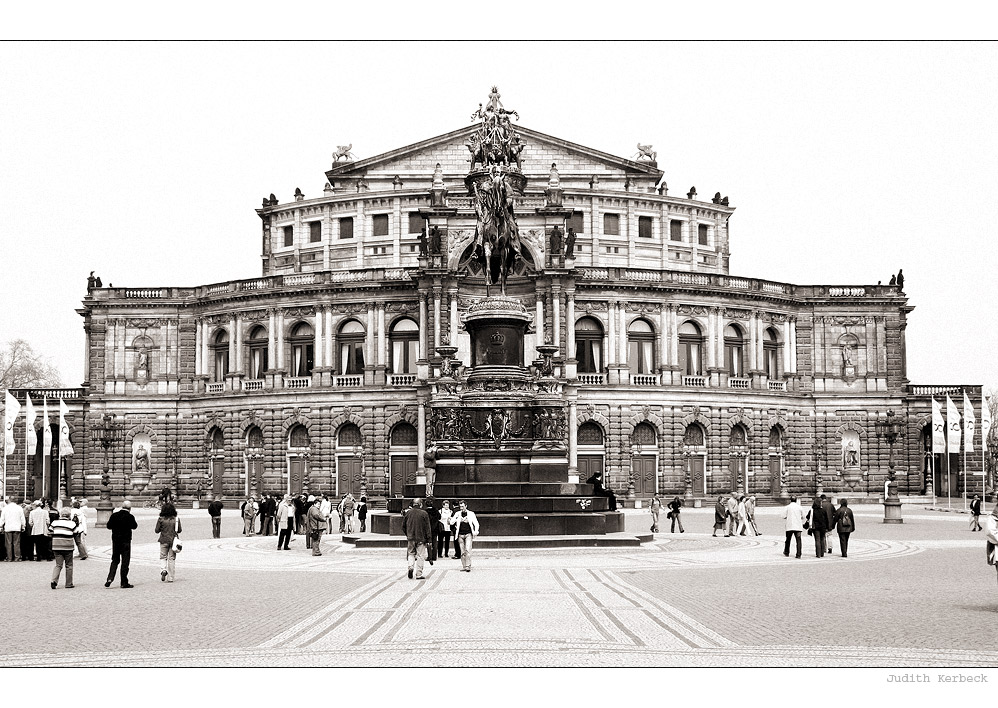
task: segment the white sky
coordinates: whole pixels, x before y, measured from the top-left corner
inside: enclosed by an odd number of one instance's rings
[[[0,52],[0,341],[23,337],[61,369],[66,386],[82,381],[83,335],[79,308],[90,269],[115,286],[189,286],[259,275],[260,223],[253,209],[272,191],[285,203],[299,186],[309,198],[320,194],[335,145],[351,143],[360,159],[463,126],[494,83],[525,126],[627,158],[637,142],[653,144],[672,194],[683,194],[694,184],[703,199],[719,191],[732,199],[732,274],[803,284],[875,284],[903,268],[912,312],[907,332],[909,378],[914,383],[980,384],[998,388],[998,337],[989,317],[995,268],[998,48],[995,44],[913,43],[534,43],[508,44],[5,43]]]

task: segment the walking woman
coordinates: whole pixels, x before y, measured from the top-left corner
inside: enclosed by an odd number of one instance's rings
[[[715,516],[712,536],[716,537],[717,530],[724,530],[726,518],[727,510],[723,494],[719,495],[715,507]]]
[[[840,507],[835,513],[835,522],[840,544],[841,554],[843,558],[847,557],[849,537],[851,533],[855,530],[855,523],[853,513],[848,507],[847,499],[840,499]]]
[[[822,508],[820,497],[815,497],[807,518],[810,523],[810,527],[807,532],[814,537],[815,545],[815,549],[816,557],[824,557],[826,549],[825,540],[825,535],[829,526],[826,514]]]
[[[680,533],[685,533],[680,516],[680,510],[683,504],[682,500],[677,495],[669,505],[670,511],[669,515],[671,520],[671,533],[674,533],[678,522]]]
[[[473,543],[473,538],[479,534],[479,524],[475,513],[469,510],[465,501],[459,502],[459,510],[455,516],[456,522],[458,527],[457,532],[460,545],[462,565],[462,571],[471,572],[471,555]]]
[[[293,533],[295,525],[295,506],[293,503],[291,495],[286,495],[278,507],[277,514],[278,540],[277,546],[278,550],[290,550],[288,545]]]
[[[650,509],[652,520],[651,530],[654,534],[659,532],[659,517],[662,506],[661,500],[658,494],[656,493],[650,503]]]
[[[165,502],[162,507],[154,531],[159,534],[161,570],[161,581],[174,582],[176,553],[173,549],[174,539],[183,531],[175,506],[169,502]]]

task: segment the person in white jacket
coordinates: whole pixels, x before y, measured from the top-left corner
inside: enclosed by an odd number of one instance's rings
[[[459,501],[459,509],[452,518],[452,523],[460,545],[462,568],[462,572],[471,572],[471,554],[473,543],[473,538],[479,534],[479,525],[476,514],[468,509],[465,501]]]
[[[800,560],[802,551],[803,511],[795,496],[790,496],[790,503],[784,508],[783,517],[786,521],[785,526],[786,538],[783,555],[789,557],[790,552],[790,545],[792,537],[796,539],[796,558]]]
[[[988,564],[995,566],[997,572],[998,570],[998,540],[998,504],[996,504],[991,514],[987,517],[985,525],[986,539],[986,551]]]
[[[77,525],[76,531],[74,537],[80,560],[85,560],[88,556],[88,551],[86,545],[86,540],[88,529],[86,513],[87,503],[86,499],[73,501],[72,518],[76,521]]]
[[[26,528],[26,519],[20,504],[7,502],[0,513],[0,530],[4,535],[6,555],[6,561],[21,561],[21,534]]]

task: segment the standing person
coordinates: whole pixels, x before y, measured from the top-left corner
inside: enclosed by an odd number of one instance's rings
[[[42,505],[41,500],[36,500],[33,505],[29,518],[29,523],[31,527],[31,538],[34,551],[34,561],[40,561],[47,560],[49,555],[47,530],[50,519],[47,511]]]
[[[848,508],[848,504],[847,499],[840,499],[840,506],[834,515],[834,523],[837,528],[842,558],[847,557],[849,539],[850,535],[855,529],[855,522],[852,510]]]
[[[25,530],[27,521],[20,505],[13,503],[7,503],[0,514],[0,529],[4,534],[6,557],[6,562],[21,561],[22,557],[21,535]]]
[[[723,495],[719,495],[715,507],[714,523],[712,536],[716,537],[717,530],[724,530],[727,513],[727,509]]]
[[[462,571],[467,572],[471,572],[471,554],[474,537],[478,535],[479,531],[479,525],[475,513],[469,510],[465,501],[459,502],[459,510],[456,515],[457,529],[457,534],[460,545],[462,565]]]
[[[80,560],[86,560],[88,556],[86,544],[86,538],[88,530],[88,521],[86,515],[86,499],[73,501],[72,508],[71,517],[76,524],[76,531],[74,537],[75,544],[79,552]]]
[[[305,506],[306,495],[300,494],[293,498],[295,529],[295,534],[301,534],[304,532],[306,507]]]
[[[426,503],[426,510],[430,523],[430,535],[427,542],[427,554],[430,565],[433,565],[437,557],[436,533],[438,532],[441,516],[440,512],[436,508],[432,498],[427,498]]]
[[[223,505],[220,500],[220,496],[216,495],[208,507],[208,513],[211,519],[212,531],[212,538],[220,538],[220,527]]]
[[[755,521],[756,497],[753,495],[747,498],[745,505],[746,516],[749,523],[756,536],[761,535],[758,529]]]
[[[998,505],[997,503],[990,515],[985,519],[986,526],[985,530],[986,536],[986,556],[988,564],[994,566],[998,572],[998,539]]]
[[[310,505],[306,514],[306,524],[308,529],[310,545],[312,552],[312,556],[322,556],[320,545],[322,532],[326,526],[326,517],[322,512],[321,504],[311,495],[308,499]]]
[[[345,491],[342,495],[341,499],[337,506],[337,513],[338,513],[340,522],[339,527],[339,533],[344,533],[345,531],[346,518],[344,514],[345,505],[346,503],[347,494]]]
[[[415,499],[403,518],[403,531],[407,539],[407,552],[408,578],[413,580],[415,568],[415,579],[420,580],[424,579],[423,570],[427,552],[426,544],[432,540],[432,533],[429,516],[423,509],[423,503],[421,499]]]
[[[797,500],[797,496],[791,496],[789,504],[784,508],[783,517],[786,521],[785,526],[786,538],[783,554],[789,558],[791,538],[796,538],[796,558],[800,560],[802,552],[803,511]]]
[[[290,550],[288,546],[294,530],[294,519],[295,513],[293,501],[291,495],[286,495],[278,506],[277,511],[277,517],[278,539],[277,548],[280,550]]]
[[[64,563],[66,568],[66,575],[65,588],[73,588],[73,557],[75,536],[77,529],[77,522],[71,518],[71,511],[69,507],[64,507],[59,513],[58,518],[50,523],[50,530],[52,541],[52,549],[55,556],[55,564],[50,585],[53,590],[57,587]]]
[[[343,522],[347,533],[353,533],[354,527],[353,518],[356,505],[356,499],[348,492],[343,501]]]
[[[367,506],[367,496],[361,496],[360,501],[357,507],[357,517],[360,523],[360,532],[366,532]]]
[[[112,560],[105,586],[109,588],[121,563],[121,588],[133,588],[128,581],[132,533],[137,527],[137,523],[131,512],[131,504],[130,500],[125,500],[120,508],[112,513],[106,524],[106,528],[112,531]]]
[[[21,558],[26,561],[31,561],[33,558],[33,538],[31,531],[30,515],[34,508],[33,503],[24,498],[21,502],[22,513],[25,519],[25,530],[20,534],[21,546]]]
[[[331,534],[333,533],[332,505],[327,494],[323,494],[320,503],[320,508],[323,514],[326,518],[326,533]]]
[[[244,529],[243,534],[249,536],[254,535],[254,521],[256,517],[258,509],[257,504],[251,495],[243,504],[242,514],[244,522]]]
[[[669,505],[670,510],[671,528],[671,533],[674,533],[678,522],[680,533],[685,533],[680,516],[680,510],[683,505],[682,501],[677,495]]]
[[[971,532],[983,530],[980,521],[981,509],[982,501],[980,495],[975,494],[971,502],[970,507],[971,516],[970,527]]]
[[[726,515],[727,523],[725,537],[736,535],[737,525],[738,500],[736,491],[732,491],[726,503]]]
[[[461,559],[461,552],[458,535],[458,519],[459,505],[457,501],[452,501],[451,504],[452,513],[451,520],[451,528],[455,553],[455,559]]]
[[[736,515],[737,513],[737,524],[735,534],[738,535],[747,535],[748,522],[747,519],[747,511],[745,503],[745,494],[739,494]]]
[[[659,518],[662,506],[662,502],[658,494],[656,493],[650,503],[650,511],[652,518],[651,530],[654,534],[659,532]]]
[[[820,494],[821,505],[826,517],[826,528],[825,543],[826,553],[831,553],[833,549],[832,543],[835,526],[835,518],[836,512],[832,503],[824,494]]]
[[[173,548],[174,539],[183,531],[175,506],[169,502],[164,502],[155,526],[154,532],[159,534],[159,541],[161,568],[161,581],[174,582],[176,552]]]
[[[449,501],[443,500],[440,512],[440,520],[437,533],[437,557],[440,557],[441,553],[444,557],[449,557],[450,548],[452,513]]]
[[[821,501],[819,497],[815,496],[810,510],[807,517],[810,524],[808,531],[809,535],[813,536],[815,543],[815,551],[816,557],[824,557],[826,549],[825,546],[825,536],[828,529],[827,517],[821,505]]]

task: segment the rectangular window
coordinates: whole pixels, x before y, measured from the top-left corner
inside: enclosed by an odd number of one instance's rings
[[[310,236],[310,242],[315,243],[320,242],[322,237],[322,233],[321,222],[317,221],[309,222]]]
[[[381,214],[372,216],[372,236],[378,237],[379,236],[387,236],[389,233],[389,215],[385,214]]]
[[[567,221],[567,228],[572,228],[577,235],[583,234],[585,230],[584,227],[584,214],[580,211],[574,211]]]
[[[682,221],[676,220],[670,220],[670,237],[672,241],[683,241],[683,226]]]
[[[698,240],[700,245],[708,245],[708,226],[704,224],[698,224]]]
[[[347,217],[339,219],[339,239],[349,239],[353,238],[353,217]]]
[[[425,220],[419,212],[410,212],[408,215],[408,234],[420,234],[425,225]]]
[[[652,238],[652,218],[648,216],[638,216],[638,234],[640,238]]]
[[[284,241],[283,245],[286,247],[293,246],[294,244],[294,227],[290,225],[284,227],[283,232],[284,237]]]
[[[605,213],[603,220],[604,224],[603,231],[604,235],[619,235],[620,231],[620,218],[618,214]]]

